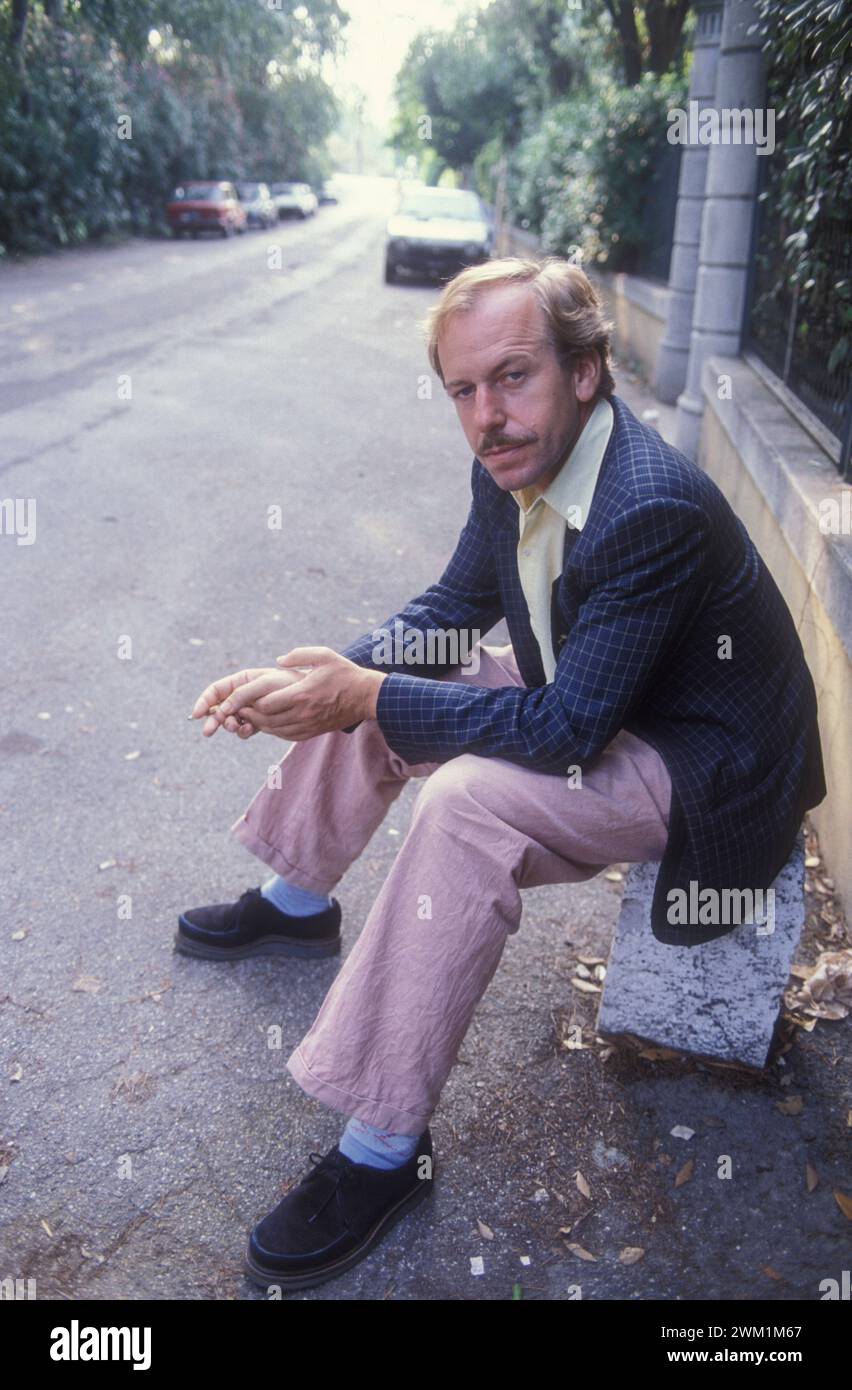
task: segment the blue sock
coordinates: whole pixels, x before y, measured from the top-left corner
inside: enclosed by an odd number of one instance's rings
[[[307,916],[327,910],[331,903],[329,896],[314,893],[290,884],[282,877],[275,875],[261,885],[262,895],[281,911],[293,916]]]
[[[371,1126],[353,1117],[348,1122],[338,1146],[341,1153],[357,1163],[365,1164],[382,1169],[390,1169],[401,1166],[408,1161],[415,1152],[418,1142],[418,1136],[398,1135]]]

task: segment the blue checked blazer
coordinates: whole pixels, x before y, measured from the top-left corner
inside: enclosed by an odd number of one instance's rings
[[[737,924],[671,923],[669,891],[681,888],[694,903],[705,889],[767,890],[791,853],[804,813],[826,796],[815,689],[791,614],[744,526],[710,476],[639,421],[618,396],[612,396],[614,424],[583,530],[567,527],[562,572],[553,585],[551,613],[556,672],[548,685],[517,569],[519,514],[515,499],[496,484],[478,458],[472,462],[472,505],[454,552],[440,579],[381,625],[459,632],[461,653],[505,617],[524,687],[487,688],[441,678],[452,667],[385,665],[373,660],[374,634],[364,634],[341,653],[358,664],[390,672],[379,690],[376,718],[389,746],[407,762],[446,761],[463,753],[502,758],[552,776],[591,765],[622,727],[652,745],[664,759],[673,784],[668,842],[655,882],[650,928],[659,941],[686,946],[723,936]]]

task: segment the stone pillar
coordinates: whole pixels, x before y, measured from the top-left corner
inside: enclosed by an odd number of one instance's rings
[[[758,166],[757,144],[721,143],[710,145],[699,251],[699,259],[686,385],[677,402],[676,447],[693,460],[697,455],[703,404],[701,383],[704,361],[713,355],[739,356],[755,209]],[[719,110],[762,109],[765,98],[765,67],[759,18],[754,0],[725,0],[714,106]]]
[[[665,334],[658,353],[653,387],[655,395],[664,402],[674,405],[686,382],[696,280],[699,260],[699,246],[709,150],[708,145],[690,144],[683,151],[680,168],[672,257],[669,278],[670,295]],[[724,0],[695,0],[696,24],[689,100],[703,110],[714,105],[718,57]]]

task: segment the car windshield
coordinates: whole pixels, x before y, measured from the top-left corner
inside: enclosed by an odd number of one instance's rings
[[[219,185],[208,183],[187,183],[176,188],[174,194],[175,200],[202,200],[217,201],[221,199],[223,195]]]
[[[438,218],[481,221],[483,217],[482,209],[478,198],[473,192],[448,192],[429,194],[421,192],[408,194],[403,197],[399,210],[399,215],[428,219]]]
[[[238,185],[238,192],[241,199],[248,200],[254,199],[260,197],[260,184],[252,183],[254,184],[242,184]]]

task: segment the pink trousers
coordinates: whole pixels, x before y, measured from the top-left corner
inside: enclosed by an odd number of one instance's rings
[[[522,888],[590,879],[615,862],[661,861],[667,840],[672,785],[663,760],[649,745],[623,729],[580,777],[539,772],[502,759],[463,754],[445,763],[408,764],[389,748],[376,721],[365,721],[350,735],[339,730],[292,744],[230,832],[251,852],[293,885],[328,894],[366,846],[408,778],[428,777],[415,800],[410,827],[359,936],[332,985],[311,1028],[287,1060],[287,1068],[303,1090],[326,1105],[396,1134],[421,1135],[437,1104],[476,1007],[498,965],[508,935],[519,929]],[[523,685],[511,648],[479,645],[479,671],[456,666],[447,677],[484,686]]]

